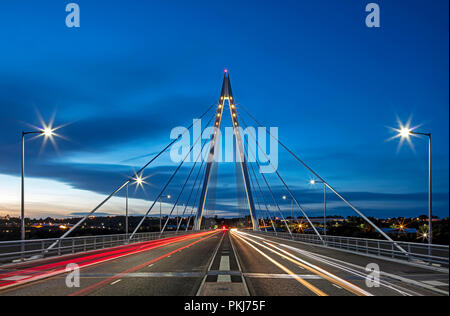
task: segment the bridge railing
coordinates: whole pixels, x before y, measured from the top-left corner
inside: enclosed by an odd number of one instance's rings
[[[281,232],[264,232],[262,231],[258,234],[286,239],[298,241],[311,244],[315,244],[332,248],[359,253],[363,254],[400,260],[404,260],[420,264],[432,265],[449,268],[449,246],[441,245],[434,245],[397,241],[394,243],[386,240],[368,239],[347,237],[335,236],[322,236],[323,240],[322,242],[317,235],[307,234],[292,234]],[[401,247],[407,252],[403,252],[395,246],[395,243]]]
[[[189,231],[169,232],[162,233],[162,236],[159,232],[143,233],[135,234],[133,238],[129,240],[130,235],[123,234],[95,236],[76,237],[61,239],[56,238],[52,239],[29,240],[23,241],[8,241],[0,242],[0,265],[2,265],[51,257],[67,255],[115,247],[171,237],[191,234],[196,232]],[[56,242],[58,242],[54,248],[49,250],[47,249]]]

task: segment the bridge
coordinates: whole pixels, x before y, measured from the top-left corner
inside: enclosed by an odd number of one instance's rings
[[[131,184],[144,185],[143,173],[185,135],[181,134],[167,145],[136,173],[112,191],[110,195],[59,238],[53,239],[0,242],[0,295],[11,296],[37,295],[74,296],[144,295],[211,296],[399,296],[448,295],[448,246],[395,241],[332,186],[241,105],[236,103],[232,92],[230,77],[226,71],[219,101],[207,109],[199,118],[209,119],[208,123],[150,204],[148,209],[137,225],[128,232],[128,188]],[[326,196],[329,192],[379,234],[380,240],[327,235],[326,214],[321,228],[314,224],[299,196],[275,165],[254,133],[248,132],[245,119],[249,119],[296,161],[298,167],[307,172],[314,183],[322,183],[324,190],[324,212],[326,212]],[[236,167],[237,179],[242,185],[242,202],[238,205],[250,220],[237,227],[213,227],[205,218],[215,208],[207,205],[209,200],[214,202],[217,177],[218,156],[220,152],[220,130],[227,106],[229,111],[236,148]],[[114,197],[126,192],[126,234],[120,235],[73,237],[73,233]],[[169,214],[158,232],[142,232],[142,226],[151,215],[157,212],[157,204],[167,193],[167,189],[182,168],[186,166],[191,155],[195,158],[183,184],[173,199]],[[282,206],[275,195],[275,185],[281,187],[286,194],[282,199],[291,201],[292,209],[298,216],[285,218]],[[266,166],[273,169],[269,179],[256,156],[265,158]],[[294,230],[302,225],[309,226],[310,234]],[[182,215],[174,216],[175,208],[184,204]],[[201,139],[210,127],[209,140]],[[194,122],[187,130],[194,128]],[[248,144],[253,140],[256,146]]]

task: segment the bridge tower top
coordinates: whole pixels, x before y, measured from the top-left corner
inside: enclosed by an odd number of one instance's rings
[[[225,71],[221,94],[221,101],[228,100],[232,100],[233,98],[233,97],[230,80],[230,76],[228,72],[229,71]]]
[[[239,154],[240,159],[239,163],[243,178],[248,207],[252,221],[253,230],[259,230],[259,222],[256,216],[254,201],[251,189],[247,163],[244,152],[244,144],[239,129],[239,125],[236,106],[231,87],[230,76],[227,70],[225,70],[220,99],[217,109],[216,114],[215,128],[220,129],[224,109],[225,105],[225,101],[228,101],[236,142],[237,151]],[[214,158],[216,151],[217,138],[217,133],[213,133],[211,137],[211,148],[207,162],[204,180],[195,222],[194,226],[195,230],[200,230],[206,201],[211,173],[211,168],[214,163]]]

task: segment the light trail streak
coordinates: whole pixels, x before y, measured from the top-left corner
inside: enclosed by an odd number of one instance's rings
[[[93,265],[100,264],[127,256],[138,254],[149,250],[159,248],[180,242],[212,234],[216,232],[205,232],[186,236],[173,237],[160,240],[146,242],[137,244],[118,247],[111,249],[108,251],[95,254],[57,262],[38,266],[30,268],[7,273],[0,275],[0,290],[5,290],[12,287],[52,277],[61,274],[66,273],[66,267],[68,264],[75,263],[81,268],[85,268]]]
[[[297,281],[314,293],[319,296],[328,296],[328,295],[319,289],[303,279],[298,277],[297,274],[296,274],[281,264],[257,248],[245,239],[234,232],[231,233],[244,242],[264,257],[278,267],[290,275]]]
[[[345,271],[363,279],[367,279],[368,278],[367,274],[359,271],[355,268],[365,271],[364,267],[357,266],[352,264],[348,262],[341,261],[337,259],[328,257],[307,251],[296,248],[291,246],[258,236],[250,235],[254,238],[262,240],[264,242],[269,241],[274,244],[287,248],[293,251],[310,258],[343,271]],[[395,291],[404,296],[421,296],[420,294],[414,291],[410,290],[406,290],[401,288],[389,282],[380,279],[380,285]],[[381,273],[386,275],[391,278],[398,278],[398,276],[387,274],[382,271]],[[448,295],[448,291],[442,294]],[[417,284],[415,285],[422,286],[421,284]]]
[[[256,244],[260,246],[301,267],[309,271],[318,275],[334,284],[335,284],[356,295],[361,296],[373,296],[372,294],[345,280],[319,267],[297,257],[289,252],[278,247],[270,243],[264,242],[275,249],[273,249],[247,237],[243,237]],[[245,233],[240,232],[237,234],[249,235]]]
[[[174,250],[159,257],[146,262],[117,274],[104,280],[94,284],[88,287],[71,294],[68,296],[77,296],[86,295],[91,293],[106,284],[109,284],[123,277],[126,277],[126,275],[137,271],[157,262],[178,252],[182,250],[190,247],[200,242],[210,238],[213,236],[210,232],[207,236],[202,238],[187,245]]]
[[[343,265],[343,264],[339,264],[332,261],[328,258],[324,256],[313,254],[309,252],[301,250],[291,246],[278,243],[274,243],[299,253],[312,259],[323,263],[346,272],[350,273],[363,279],[367,279],[368,277],[367,275],[352,268]],[[402,290],[397,288],[392,284],[388,282],[380,280],[379,283],[381,285],[399,293],[400,294],[406,296],[411,296],[413,295]],[[416,296],[420,296],[420,294],[415,292],[411,292]],[[331,260],[336,260],[335,258]],[[350,263],[345,263],[346,265]]]

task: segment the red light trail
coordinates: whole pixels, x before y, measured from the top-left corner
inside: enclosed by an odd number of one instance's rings
[[[136,254],[150,250],[170,245],[176,243],[212,234],[214,232],[204,232],[189,235],[169,238],[130,245],[122,246],[108,249],[103,252],[79,257],[67,260],[55,262],[49,264],[37,265],[33,267],[20,270],[16,267],[8,267],[8,269],[17,269],[0,275],[0,290],[4,290],[11,287],[39,280],[66,273],[66,266],[69,264],[76,264],[81,268],[85,268],[97,264]]]

